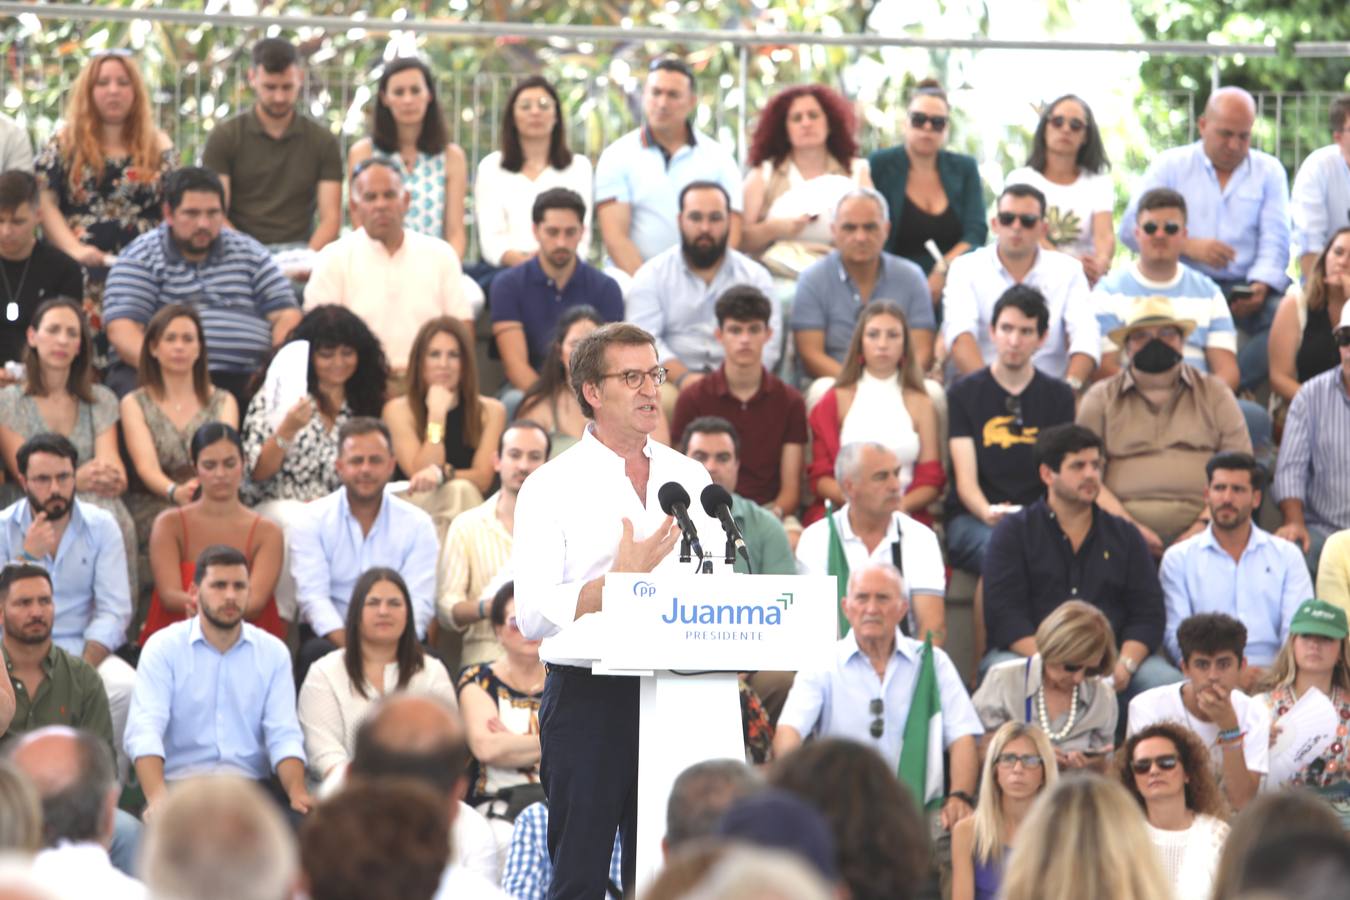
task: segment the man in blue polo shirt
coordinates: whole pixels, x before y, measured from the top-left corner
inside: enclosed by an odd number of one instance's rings
[[[660,58],[651,64],[643,95],[644,126],[625,135],[605,149],[596,165],[595,192],[596,217],[605,247],[614,268],[632,276],[644,261],[681,242],[677,220],[679,191],[693,181],[716,181],[732,199],[730,247],[739,245],[742,186],[741,173],[731,153],[707,135],[697,132],[690,123],[698,101],[693,74],[686,63],[676,58]]]
[[[120,362],[111,367],[105,382],[121,396],[134,388],[146,324],[160,307],[174,303],[194,304],[202,318],[211,379],[217,386],[231,391],[245,409],[244,386],[272,347],[281,343],[302,317],[291,286],[261,242],[224,226],[224,190],[218,176],[204,168],[190,167],[178,170],[167,178],[163,224],[135,240],[121,252],[108,277],[103,309],[106,332]]]
[[[533,230],[540,251],[525,262],[501,273],[492,281],[490,302],[493,332],[508,382],[519,391],[527,390],[536,381],[564,309],[589,304],[608,322],[624,320],[624,299],[616,281],[578,258],[577,249],[584,235],[585,205],[583,198],[568,188],[552,188],[539,194],[532,209]]]

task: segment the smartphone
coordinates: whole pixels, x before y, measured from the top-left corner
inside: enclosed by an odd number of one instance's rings
[[[1230,305],[1236,301],[1253,299],[1254,291],[1252,285],[1234,285],[1230,290],[1228,298],[1228,302]]]

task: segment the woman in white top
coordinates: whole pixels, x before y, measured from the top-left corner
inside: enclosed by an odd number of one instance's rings
[[[532,208],[537,195],[556,186],[575,191],[588,207],[579,254],[583,259],[589,254],[593,172],[591,162],[584,155],[570,151],[567,143],[560,100],[553,86],[543,76],[534,75],[519,82],[509,96],[501,127],[501,149],[484,156],[477,169],[474,192],[477,233],[482,260],[491,266],[510,267],[523,263],[536,254],[539,246],[534,238]]]
[[[299,694],[298,709],[311,775],[320,781],[348,763],[354,750],[356,734],[370,707],[381,695],[404,690],[434,695],[454,706],[457,700],[445,667],[437,659],[426,657],[417,638],[407,585],[396,570],[377,566],[364,572],[355,583],[345,622],[346,646],[333,651],[312,665]]]
[[[1033,186],[1045,194],[1047,229],[1044,247],[1059,250],[1080,259],[1089,282],[1094,284],[1108,271],[1114,251],[1114,229],[1112,223],[1114,200],[1113,186],[1107,172],[1110,166],[1098,128],[1090,108],[1082,99],[1074,95],[1065,95],[1048,105],[1044,110],[1033,138],[1033,149],[1026,165],[1009,173],[1005,184],[1023,183]]]
[[[1125,743],[1120,770],[1123,784],[1145,810],[1149,833],[1177,898],[1210,898],[1219,860],[1230,827],[1225,821],[1227,810],[1213,774],[1209,753],[1197,736],[1178,722],[1161,722],[1136,732]]]
[[[806,523],[821,517],[826,498],[839,508],[844,502],[842,488],[834,476],[834,464],[842,445],[865,441],[880,443],[895,452],[900,462],[901,511],[929,525],[926,509],[937,497],[946,478],[939,459],[937,414],[921,379],[904,311],[893,301],[875,300],[861,311],[842,370],[834,385],[813,408],[808,419],[812,433],[812,462],[808,474],[817,503],[807,511]]]
[[[856,121],[849,103],[836,92],[821,84],[790,86],[767,102],[759,117],[749,153],[750,172],[744,184],[744,229],[739,250],[761,257],[776,275],[794,278],[808,265],[832,250],[831,219],[839,199],[852,188],[872,185],[866,160],[857,157]]]

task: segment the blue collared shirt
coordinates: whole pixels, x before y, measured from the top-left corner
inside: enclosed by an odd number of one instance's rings
[[[617,281],[579,259],[573,273],[560,291],[555,281],[545,273],[536,255],[523,263],[500,272],[491,282],[489,306],[493,323],[515,321],[521,323],[525,334],[530,366],[538,370],[546,357],[559,321],[564,311],[574,306],[591,305],[608,322],[623,321],[625,311],[623,295]]]
[[[770,324],[779,322],[779,305],[770,275],[763,266],[738,251],[728,249],[710,284],[691,271],[679,246],[675,246],[648,260],[636,272],[626,298],[628,320],[655,336],[659,360],[664,363],[676,358],[693,371],[709,372],[722,364],[724,349],[714,335],[717,328],[715,303],[729,287],[747,285],[757,288],[769,298],[772,308]],[[780,355],[780,342],[776,337],[763,345],[762,358],[764,366],[773,371]]]
[[[1262,282],[1282,293],[1291,281],[1284,271],[1289,264],[1288,181],[1283,165],[1273,156],[1254,149],[1232,173],[1226,186],[1221,189],[1216,171],[1199,142],[1160,153],[1148,167],[1119,226],[1119,239],[1134,251],[1140,250],[1134,234],[1138,198],[1151,187],[1166,187],[1180,192],[1187,202],[1187,230],[1191,238],[1217,239],[1234,248],[1235,260],[1220,270],[1187,258],[1186,263],[1221,282],[1247,281]]]
[[[1300,604],[1315,594],[1302,552],[1291,542],[1272,535],[1253,524],[1247,545],[1236,562],[1215,540],[1212,524],[1202,532],[1171,546],[1163,556],[1160,575],[1167,611],[1164,644],[1175,662],[1182,661],[1176,631],[1183,620],[1199,613],[1223,613],[1242,621],[1247,630],[1246,656],[1249,664],[1265,667],[1271,665],[1287,637],[1289,622]]]
[[[514,900],[543,900],[547,897],[553,874],[553,867],[548,850],[547,839],[549,816],[546,803],[535,803],[523,810],[515,820],[501,881],[501,887]],[[622,859],[620,835],[616,832],[609,868],[609,879],[617,886],[622,887]]]
[[[435,609],[436,570],[439,553],[435,527],[429,515],[409,502],[386,492],[369,534],[365,534],[348,506],[346,487],[308,504],[307,517],[288,530],[287,540],[300,613],[319,636],[343,628],[354,585],[362,573],[377,565],[397,570],[409,588],[418,638],[424,638]]]
[[[832,250],[828,255],[807,267],[799,277],[791,313],[791,331],[796,332],[806,330],[824,330],[826,354],[838,362],[843,362],[864,301],[857,287],[847,273],[838,250]],[[881,255],[881,270],[869,300],[888,300],[899,304],[904,311],[910,328],[935,332],[937,327],[930,291],[922,268],[907,259],[883,251]]]
[[[293,672],[288,648],[279,639],[245,622],[236,643],[222,654],[204,637],[198,617],[169,625],[150,637],[141,655],[124,738],[124,747],[131,760],[149,756],[163,758],[165,779],[173,781],[199,774],[231,773],[258,780],[268,777],[283,759],[294,758],[304,763],[303,737],[297,716]]]
[[[847,738],[875,748],[895,770],[898,766],[903,742],[903,735],[917,678],[923,643],[901,635],[897,628],[894,649],[883,678],[879,679],[868,657],[859,649],[854,631],[837,641],[835,665],[830,670],[798,672],[779,719],[779,725],[789,725],[804,737],[810,735]],[[984,727],[953,663],[943,650],[934,646],[934,661],[941,701],[943,744],[947,748],[962,736],[981,736]],[[880,738],[871,737],[871,703],[879,697],[884,701],[884,731]]]
[[[600,155],[595,172],[595,207],[614,201],[629,205],[631,213],[629,234],[644,261],[681,244],[677,221],[679,192],[693,181],[714,181],[728,191],[732,212],[740,213],[743,192],[741,171],[731,153],[715,140],[690,128],[688,142],[669,157],[645,125],[611,143]]]
[[[1291,196],[1291,204],[1295,249],[1299,255],[1321,252],[1336,230],[1350,225],[1350,167],[1339,145],[1333,144],[1314,151],[1306,157],[1295,175]]]
[[[86,642],[94,641],[113,651],[123,644],[132,613],[128,583],[125,546],[115,519],[109,512],[76,499],[72,505],[70,519],[58,545],[55,557],[47,556],[38,561],[52,577],[55,612],[52,636],[55,644],[76,657],[82,654]],[[22,499],[0,512],[0,547],[6,561],[22,557],[24,540],[33,518],[28,500]]]
[[[1329,532],[1350,528],[1350,449],[1350,401],[1344,381],[1343,367],[1338,366],[1305,382],[1291,404],[1279,453],[1273,491],[1274,500],[1297,499],[1303,502],[1305,520],[1310,527]]]

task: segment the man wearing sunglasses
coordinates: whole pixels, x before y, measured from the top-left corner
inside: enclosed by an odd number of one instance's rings
[[[1151,188],[1167,187],[1185,196],[1189,212],[1188,232],[1182,244],[1183,260],[1216,281],[1230,303],[1233,320],[1251,339],[1238,355],[1242,388],[1254,389],[1267,379],[1266,341],[1278,300],[1291,281],[1285,273],[1289,261],[1288,180],[1282,164],[1273,156],[1250,148],[1256,109],[1254,99],[1246,90],[1230,86],[1213,91],[1198,122],[1200,141],[1163,152],[1154,159],[1140,181],[1135,197],[1118,227],[1121,241],[1137,252],[1141,245],[1137,233],[1139,198]]]
[[[997,242],[954,259],[945,285],[943,330],[957,374],[966,375],[993,363],[997,357],[991,329],[993,307],[1007,290],[1017,283],[1035,288],[1044,296],[1049,313],[1049,323],[1044,343],[1033,357],[1034,366],[1047,375],[1067,381],[1076,392],[1081,392],[1095,368],[1100,351],[1100,334],[1090,299],[1088,283],[1080,263],[1069,255],[1040,247],[1045,231],[1045,196],[1037,189],[1025,184],[1008,185],[998,199],[997,212],[991,222]]]
[[[1241,621],[1221,613],[1201,613],[1181,622],[1172,639],[1179,644],[1181,670],[1187,680],[1180,684],[1165,685],[1140,693],[1129,703],[1127,728],[1130,735],[1161,721],[1170,720],[1184,725],[1200,737],[1209,749],[1215,773],[1233,810],[1240,811],[1256,794],[1269,770],[1270,715],[1264,704],[1255,701],[1239,687],[1248,668],[1245,656],[1247,630]]]
[[[1287,418],[1273,488],[1284,523],[1276,534],[1298,544],[1304,551],[1311,571],[1316,573],[1323,543],[1334,532],[1350,528],[1350,472],[1346,469],[1347,449],[1350,445],[1350,304],[1346,304],[1334,334],[1342,364],[1309,380],[1296,394]]]

